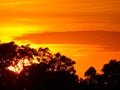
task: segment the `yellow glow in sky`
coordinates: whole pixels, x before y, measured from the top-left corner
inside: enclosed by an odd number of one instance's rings
[[[120,0],[0,0],[0,40],[3,42],[10,41],[17,36],[24,36],[24,34],[33,34],[33,36],[42,32],[52,32],[50,31],[56,32],[77,31],[86,31],[84,30],[90,31],[95,30],[114,31],[120,31]],[[25,40],[19,41],[19,39],[17,39],[17,43],[21,44],[21,43],[25,44],[26,43],[31,43],[29,39],[34,38],[28,35],[28,39],[25,38]],[[93,57],[98,57],[96,52]],[[95,58],[90,58],[89,62],[94,59]],[[47,37],[49,41],[49,36],[44,37],[46,38]],[[35,40],[39,41],[39,37]],[[106,54],[106,55],[111,56],[110,54]],[[74,40],[78,40],[73,38],[73,42]],[[52,41],[56,40],[58,39],[52,39],[54,40]],[[111,39],[107,40],[105,41],[111,41],[109,40]],[[88,63],[85,65],[89,64],[91,63]],[[84,60],[87,58],[85,57],[86,58],[82,60]],[[101,38],[102,39],[105,37]]]
[[[99,29],[106,30],[113,30],[120,31],[120,17],[119,19],[120,14],[120,10],[119,5],[120,7],[120,1],[118,0],[73,0],[75,1],[71,0],[0,0],[0,25],[3,24],[10,23],[14,24],[12,25],[13,27],[15,23],[19,24],[20,27],[21,23],[23,25],[28,25],[32,26],[37,25],[37,27],[45,26],[49,28],[48,29],[44,31],[62,31],[81,30],[101,30]]]
[[[0,33],[0,40],[2,40],[2,42],[6,41],[10,41],[16,36],[20,36],[24,34],[34,33],[39,31],[39,33],[43,32],[45,29],[45,27],[40,27],[39,25],[39,29],[37,26],[32,26],[28,25],[30,26],[26,25],[14,25],[16,26],[12,25],[4,25],[6,26],[1,26],[0,29],[1,30]]]

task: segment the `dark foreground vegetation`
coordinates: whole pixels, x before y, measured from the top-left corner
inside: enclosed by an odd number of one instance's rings
[[[0,46],[0,90],[103,90],[101,89],[108,90],[120,90],[120,61],[114,60],[110,60],[109,63],[105,64],[102,69],[103,74],[97,74],[95,69],[94,67],[90,67],[85,73],[85,79],[77,77],[79,76],[77,74],[76,76],[76,71],[74,68],[75,61],[59,53],[54,54],[50,53],[49,49],[47,48],[40,48],[37,50],[33,48],[30,48],[29,45],[21,46],[16,45],[14,42],[9,42],[11,43],[1,43]],[[23,70],[18,74],[15,73],[15,72],[8,70],[8,68],[13,62],[13,60],[16,64],[20,59],[24,59],[22,58],[27,58],[28,60],[32,60],[36,58],[40,63],[34,63],[29,66],[27,66],[23,65]]]

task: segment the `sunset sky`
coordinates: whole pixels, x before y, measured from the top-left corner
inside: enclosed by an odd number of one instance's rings
[[[97,45],[105,46],[107,47],[102,47],[104,50],[113,52],[114,51],[120,51],[120,41],[119,43],[120,35],[120,0],[0,0],[0,40],[3,42],[14,40],[20,43],[24,43],[24,42],[28,43],[30,42],[34,44],[64,44],[78,44]]]
[[[12,37],[20,35],[20,36],[27,33],[39,33],[47,31],[59,31],[59,32],[63,31],[67,31],[95,30],[120,31],[120,7],[119,9],[120,1],[118,0],[0,0],[0,31],[1,29],[0,37],[1,35],[0,39],[11,39]]]

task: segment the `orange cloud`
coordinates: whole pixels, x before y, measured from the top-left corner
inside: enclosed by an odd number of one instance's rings
[[[101,47],[102,48],[104,49],[102,50],[109,51],[120,51],[120,42],[118,41],[120,38],[120,32],[108,31],[101,31],[97,30],[99,31],[80,31],[64,32],[52,32],[40,33],[28,34],[18,37],[14,38],[14,40],[27,40],[32,42],[36,44],[80,44],[84,45],[82,44],[89,45],[97,45]]]
[[[97,30],[116,31],[120,31],[120,18],[119,20],[120,12],[119,14],[120,9],[119,7],[120,1],[116,0],[96,0],[98,1],[92,0],[67,0],[22,0],[0,0],[0,25],[0,29],[5,31],[6,32],[7,32],[14,28],[13,33],[15,31],[20,35],[19,33],[28,31],[30,33],[36,32],[36,27],[37,29],[37,31],[41,32],[56,31],[60,31],[58,32],[64,31],[89,30]],[[14,34],[9,35],[14,37]],[[22,35],[25,34],[27,33],[22,33]],[[32,30],[27,30],[29,29],[34,29]],[[2,34],[3,36],[6,34]],[[26,27],[27,25],[27,29]],[[21,28],[21,32],[20,30]]]

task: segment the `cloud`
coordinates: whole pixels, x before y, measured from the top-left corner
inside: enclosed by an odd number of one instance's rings
[[[34,32],[38,32],[39,31],[40,33],[40,27],[38,31],[38,28],[36,26],[30,25],[32,26],[28,25],[21,25],[15,24],[11,24],[5,25],[7,24],[3,25],[5,24],[1,25],[0,26],[0,39],[2,42],[5,41],[9,41],[14,40],[12,38],[14,37],[21,36],[25,34],[33,33]],[[42,26],[41,29],[43,29]]]
[[[104,49],[102,50],[113,51],[120,51],[120,41],[119,43],[120,37],[120,32],[108,31],[101,31],[97,30],[99,31],[79,31],[63,32],[52,32],[38,33],[30,34],[26,34],[22,36],[15,37],[14,40],[28,40],[34,43],[39,44],[79,44],[94,45],[98,45],[102,48]]]
[[[62,31],[69,30],[90,30],[88,29],[95,30],[99,29],[110,30],[116,30],[116,31],[120,30],[120,17],[119,19],[120,14],[120,10],[119,5],[118,7],[120,1],[116,0],[96,0],[98,1],[92,0],[50,0],[0,0],[0,23],[1,24],[9,22],[12,23],[12,22],[25,24],[30,25],[44,25],[49,26],[54,28],[51,30],[64,30]]]

